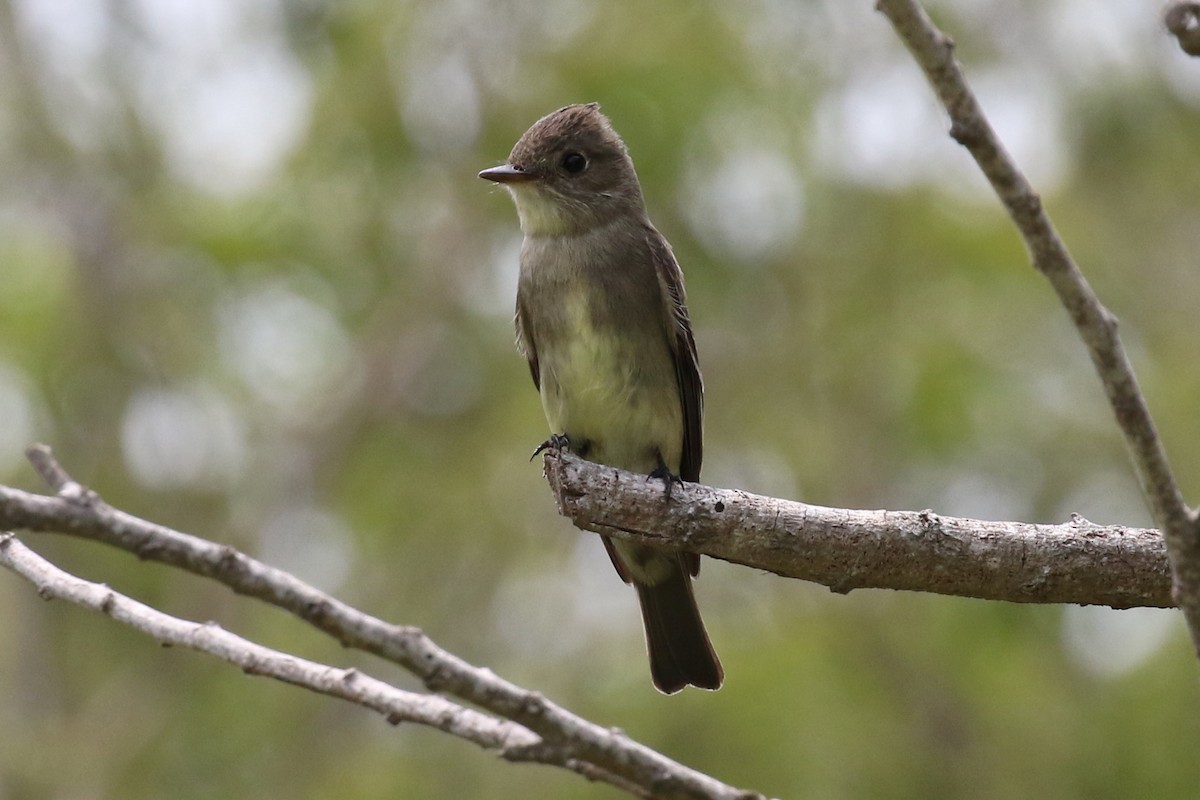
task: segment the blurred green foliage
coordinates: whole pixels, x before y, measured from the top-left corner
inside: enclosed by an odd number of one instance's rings
[[[994,199],[955,144],[912,63],[869,2],[349,2],[4,0],[0,23],[0,480],[39,489],[20,451],[34,439],[51,443],[68,469],[118,507],[252,552],[383,618],[419,626],[452,651],[728,782],[785,797],[1194,797],[1199,780],[1196,662],[1175,614],[1029,607],[868,590],[848,596],[708,561],[697,592],[729,678],[720,693],[659,697],[649,684],[635,604],[595,542],[558,518],[529,450],[547,433],[510,325],[519,229],[509,199],[477,179],[538,116],[569,102],[599,100],[630,146],[654,217],[683,263],[707,388],[706,481],[835,506],[932,508],[942,513],[1036,521],[1148,522],[1120,442],[1083,350]],[[17,578],[0,576],[0,798],[617,797],[614,791],[554,770],[511,766],[437,732],[388,726],[363,711],[242,674],[193,653],[159,649],[140,636],[65,604],[44,604]],[[1200,65],[1175,52],[1145,3],[1056,1],[1043,3],[944,2],[935,7],[1000,131],[1039,189],[1079,262],[1116,313],[1188,498],[1200,497],[1196,298],[1200,296]],[[23,537],[62,566],[186,618],[210,619],[265,643],[411,685],[396,669],[343,650],[288,617],[199,580],[73,540]]]

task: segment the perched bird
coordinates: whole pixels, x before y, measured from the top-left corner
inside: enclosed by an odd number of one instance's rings
[[[505,164],[479,172],[479,177],[504,185],[514,198],[523,234],[515,318],[518,348],[526,356],[552,435],[542,448],[564,446],[585,459],[661,478],[669,501],[673,482],[699,480],[702,455],[702,382],[685,299],[683,276],[669,244],[648,219],[638,178],[624,143],[595,103],[566,106],[540,119],[518,140]],[[696,606],[691,579],[699,570],[699,555],[607,539],[603,542],[620,577],[635,587],[641,606],[653,685],[669,695],[688,685],[714,690],[722,685],[723,673]]]

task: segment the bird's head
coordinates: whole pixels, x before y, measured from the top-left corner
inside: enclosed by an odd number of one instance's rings
[[[532,236],[568,235],[608,224],[624,215],[644,213],[641,190],[633,164],[622,141],[596,103],[565,106],[540,119],[518,140],[505,164],[481,171],[479,177],[499,183],[507,188],[514,198],[523,231]]]

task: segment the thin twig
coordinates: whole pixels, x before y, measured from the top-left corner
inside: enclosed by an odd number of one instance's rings
[[[104,614],[163,643],[182,646],[214,656],[240,668],[247,674],[268,677],[322,694],[351,702],[381,714],[389,724],[414,723],[427,726],[473,743],[514,763],[535,763],[563,767],[593,781],[603,782],[639,797],[652,797],[652,787],[642,786],[595,765],[571,757],[569,748],[547,746],[539,737],[518,723],[497,719],[436,695],[425,695],[402,690],[352,668],[340,668],[307,660],[251,642],[227,631],[213,622],[199,623],[171,616],[124,596],[105,585],[86,581],[58,568],[29,549],[13,533],[0,531],[0,564],[30,581],[44,600],[61,599]]]
[[[523,727],[506,720],[498,720],[440,697],[401,690],[352,668],[344,669],[310,661],[248,641],[211,622],[199,623],[174,617],[136,601],[102,584],[87,581],[65,572],[29,549],[14,534],[0,531],[0,564],[27,579],[44,599],[60,599],[102,613],[165,644],[176,645],[203,652],[241,668],[245,673],[267,677],[351,702],[380,713],[391,723],[411,722],[429,726],[464,739],[490,750],[524,749],[528,753],[541,739]]]
[[[1200,655],[1200,532],[1194,512],[1187,507],[1168,463],[1167,456],[1117,330],[1117,319],[1102,305],[1074,261],[1045,212],[1040,199],[999,140],[955,60],[953,41],[936,27],[916,0],[878,0],[877,8],[886,15],[924,73],[951,118],[950,135],[969,150],[1013,220],[1029,250],[1034,267],[1048,279],[1084,341],[1131,454],[1135,470],[1156,524],[1163,532],[1172,569],[1174,602],[1183,610],[1195,647]]]
[[[70,534],[110,544],[145,559],[167,564],[221,582],[238,593],[260,599],[292,613],[348,646],[378,655],[411,671],[431,690],[452,695],[525,727],[541,738],[536,755],[542,759],[547,748],[562,753],[562,763],[580,774],[612,776],[613,786],[640,786],[655,798],[724,798],[730,800],[753,800],[763,795],[734,788],[674,761],[614,729],[603,727],[573,714],[537,693],[517,686],[442,649],[418,628],[388,624],[315,589],[292,575],[257,561],[233,548],[149,522],[107,505],[93,491],[84,488],[72,499],[39,495],[0,485],[0,528],[21,528],[32,531]],[[54,464],[49,473],[74,483],[45,446],[37,448],[37,459]],[[534,760],[518,747],[504,752],[511,760]]]

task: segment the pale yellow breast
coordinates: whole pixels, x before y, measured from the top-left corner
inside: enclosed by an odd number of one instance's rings
[[[626,331],[608,329],[600,330],[594,325],[585,293],[579,292],[566,297],[564,312],[572,335],[548,353],[541,353],[541,399],[551,432],[586,438],[594,444],[589,459],[636,471],[648,472],[657,467],[657,450],[671,469],[678,472],[682,440],[682,415],[671,357],[665,341],[638,341]]]

